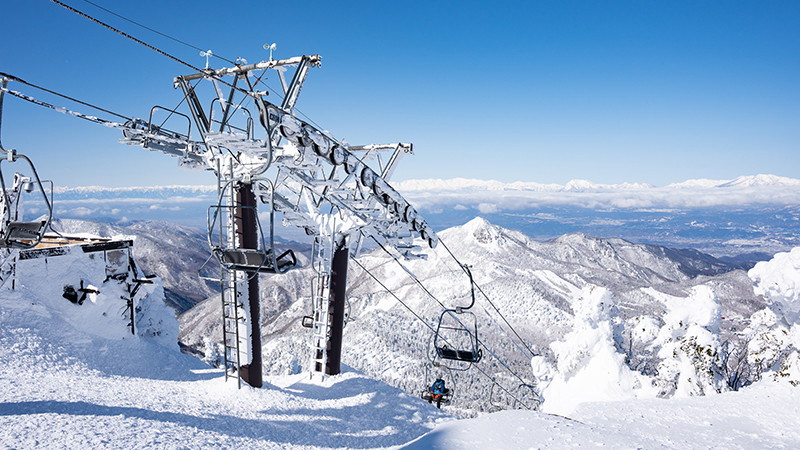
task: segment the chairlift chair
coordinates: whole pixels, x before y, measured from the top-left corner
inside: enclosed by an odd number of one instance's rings
[[[14,183],[11,187],[6,186],[5,179],[0,167],[0,187],[2,194],[2,229],[0,247],[7,248],[27,249],[32,248],[39,244],[52,219],[52,201],[48,198],[33,164],[27,156],[20,154],[16,154],[14,150],[9,150],[6,158],[0,159],[0,166],[3,161],[15,162],[19,159],[26,160],[31,170],[32,178],[23,177],[16,173],[14,179]],[[47,210],[45,217],[34,221],[21,221],[19,201],[23,191],[30,192],[37,188],[40,192]]]
[[[437,356],[442,359],[472,364],[479,362],[482,357],[482,351],[479,347],[477,332],[477,317],[469,310],[475,303],[474,283],[471,272],[466,264],[463,268],[470,278],[471,302],[467,307],[458,307],[451,309],[445,309],[440,315],[433,341],[433,345]]]
[[[434,362],[425,365],[425,387],[420,396],[424,400],[430,403],[435,403],[438,409],[442,406],[450,404],[454,396],[455,385],[451,370],[446,366]]]
[[[513,409],[523,409],[538,410],[543,400],[540,394],[536,389],[535,385],[526,383],[522,383],[517,388],[516,396],[514,398],[514,402],[512,406]]]
[[[209,207],[207,220],[208,228],[208,240],[213,254],[222,266],[228,270],[237,270],[252,273],[267,273],[280,274],[296,266],[297,259],[292,249],[288,249],[278,255],[275,249],[274,238],[274,212],[270,194],[269,208],[270,222],[269,241],[265,240],[260,221],[257,216],[257,211],[253,206],[235,205],[223,205],[222,201],[230,181],[221,191],[217,204]],[[221,211],[226,210],[230,213],[245,209],[252,211],[256,218],[259,248],[254,249],[228,245],[222,235],[218,236],[218,242],[214,243],[214,234]]]

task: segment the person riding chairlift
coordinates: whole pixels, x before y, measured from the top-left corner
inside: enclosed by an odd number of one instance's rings
[[[437,408],[440,408],[442,400],[444,395],[448,390],[446,389],[444,380],[438,377],[430,387],[430,394],[431,400],[428,402],[436,401]]]

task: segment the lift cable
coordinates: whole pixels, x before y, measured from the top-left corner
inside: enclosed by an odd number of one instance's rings
[[[89,0],[83,0],[84,2],[92,5],[106,12],[133,24],[171,40],[201,52],[206,50],[169,35],[142,24],[117,13]],[[235,65],[239,63],[213,53],[209,56],[211,56]]]
[[[209,77],[213,78],[223,84],[248,96],[252,95],[251,93],[230,83],[206,70],[197,67],[147,43],[93,17],[70,6],[58,0],[50,0],[50,1],[67,9],[85,18],[138,43],[189,68],[198,73],[202,73]]]
[[[493,351],[479,338],[456,317],[450,312],[451,316],[464,328],[471,337],[475,337],[478,343],[485,349],[502,365],[523,384],[529,384],[502,359]],[[383,251],[393,258],[396,263],[403,269],[426,294],[438,303],[443,309],[447,309],[441,301],[430,292],[414,274],[391,253],[386,248],[383,244],[373,237],[372,238],[380,247]]]
[[[116,128],[125,128],[122,124],[94,116],[92,116],[77,112],[36,99],[32,97],[7,88],[0,88],[2,91],[26,101],[41,106],[66,114],[83,119],[109,127]]]
[[[387,292],[408,310],[434,334],[436,333],[436,330],[417,313],[401,299],[356,259],[350,259],[355,263]],[[495,385],[496,385],[516,401],[523,405],[528,409],[532,409],[532,408],[503,386],[492,376],[478,366],[474,366],[479,372],[486,377]],[[515,376],[522,381],[522,380],[517,374],[512,371]],[[523,384],[526,384],[523,380]]]
[[[532,350],[508,321],[499,310],[498,308],[477,282],[473,282],[483,296],[490,304],[501,318],[532,356],[537,356],[537,353]],[[453,259],[456,262],[461,266],[461,263],[458,259],[446,244],[440,237],[438,242],[443,246]],[[503,329],[498,325],[501,330]]]
[[[191,64],[180,59],[145,42],[138,39],[118,29],[95,18],[72,7],[58,0],[50,0],[50,1],[67,9],[106,28],[119,34],[156,52],[192,69],[197,72],[202,73],[205,71],[196,67]]]
[[[0,91],[4,92],[21,99],[37,105],[51,109],[58,112],[76,117],[111,128],[123,130],[130,129],[126,125],[116,122],[70,110],[66,108],[58,106],[42,101],[21,93],[7,88],[0,87]],[[183,139],[179,139],[161,135],[157,135],[147,132],[142,132],[142,136],[148,138],[156,138],[161,141],[185,145],[189,142],[195,143],[194,141],[190,141]],[[92,105],[86,104],[93,108],[98,108]]]
[[[64,94],[59,93],[23,80],[15,76],[6,73],[0,72],[0,77],[8,78],[9,79],[42,91],[68,100],[117,117],[124,120],[130,120],[130,117],[128,117],[83,101]]]

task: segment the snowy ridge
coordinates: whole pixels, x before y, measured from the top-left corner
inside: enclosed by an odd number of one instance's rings
[[[431,191],[435,192],[480,190],[499,191],[562,192],[597,192],[623,190],[680,189],[732,188],[739,187],[771,187],[800,186],[800,179],[762,174],[750,176],[741,176],[731,180],[694,179],[659,187],[639,182],[627,182],[615,184],[601,184],[579,179],[571,180],[565,184],[528,182],[520,181],[506,183],[494,180],[467,179],[463,178],[441,179],[424,179],[397,181],[391,183],[398,191],[409,192]],[[167,198],[171,196],[183,196],[188,194],[215,195],[217,187],[212,185],[167,185],[159,186],[106,187],[98,186],[55,187],[54,192],[61,198],[70,199],[83,197],[102,198],[129,198],[146,197]]]
[[[800,186],[800,180],[791,178],[772,175],[759,174],[754,176],[742,176],[730,181],[721,184],[717,186],[721,188],[742,187],[765,186],[792,186],[796,187]]]
[[[597,184],[584,180],[573,180],[565,185],[530,183],[505,183],[490,181],[461,179],[443,180],[412,180],[395,183],[396,188],[419,208],[435,211],[458,210],[480,210],[481,205],[491,205],[491,211],[481,210],[485,213],[530,214],[530,210],[540,210],[544,207],[572,207],[589,209],[594,211],[602,209],[639,211],[651,209],[671,209],[712,208],[728,206],[753,207],[768,205],[800,205],[800,180],[770,175],[758,175],[750,177],[740,177],[734,180],[691,180],[681,183],[660,187],[639,183],[626,183],[611,185]]]

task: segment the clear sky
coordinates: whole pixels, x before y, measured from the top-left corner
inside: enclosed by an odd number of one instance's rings
[[[572,179],[587,179],[599,183],[642,182],[661,185],[693,178],[729,179],[761,172],[800,178],[800,1],[681,1],[379,2],[234,2],[140,0],[132,2],[101,2],[105,7],[160,31],[231,59],[241,56],[252,62],[269,57],[262,44],[277,42],[276,58],[317,53],[323,56],[322,67],[311,70],[297,107],[336,136],[355,144],[413,141],[416,154],[403,160],[394,179],[459,177],[563,184]],[[174,106],[182,97],[171,85],[173,76],[188,73],[185,67],[45,0],[0,0],[0,70],[127,115],[146,117],[152,105]],[[119,132],[40,108],[7,96],[3,114],[2,143],[31,155],[43,176],[63,186],[94,185],[118,186],[214,183],[213,175],[178,169],[173,158],[117,143]],[[127,23],[81,0],[65,2],[198,66],[206,64],[199,52]],[[43,95],[18,84],[13,87],[38,97]]]

